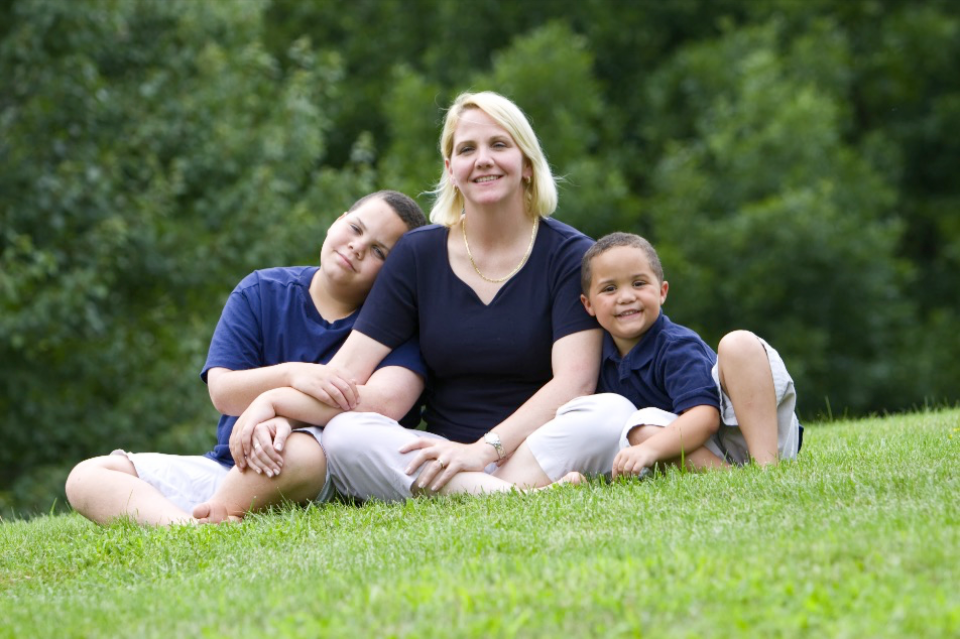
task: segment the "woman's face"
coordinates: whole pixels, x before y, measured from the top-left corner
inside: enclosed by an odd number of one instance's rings
[[[452,153],[446,164],[450,179],[463,195],[467,202],[480,205],[506,203],[515,198],[522,204],[523,200],[523,179],[530,177],[532,170],[510,133],[498,124],[482,110],[474,108],[463,111],[454,134]]]

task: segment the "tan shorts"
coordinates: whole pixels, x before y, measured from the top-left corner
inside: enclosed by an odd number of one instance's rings
[[[778,433],[778,452],[781,460],[796,459],[799,447],[799,422],[795,413],[796,395],[794,383],[777,351],[762,339],[758,337],[765,348],[772,373],[777,401]],[[718,363],[711,371],[720,396],[721,427],[706,443],[705,447],[721,459],[731,464],[742,465],[751,461],[746,441],[740,429],[730,398],[724,393],[719,383]],[[641,408],[629,417],[622,430],[619,443],[619,449],[630,447],[627,437],[631,430],[641,425],[665,427],[677,418],[675,414],[655,408]]]

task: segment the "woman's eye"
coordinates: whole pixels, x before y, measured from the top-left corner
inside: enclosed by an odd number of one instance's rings
[[[353,231],[357,234],[361,234],[361,229],[358,225],[354,224],[350,224]]]
[[[458,152],[460,154],[464,154],[473,150],[473,147],[469,146],[461,146]]]

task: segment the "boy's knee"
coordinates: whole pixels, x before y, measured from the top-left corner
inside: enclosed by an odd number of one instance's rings
[[[315,471],[319,469],[324,472],[326,467],[326,456],[323,448],[312,434],[295,432],[289,437],[283,449],[282,454],[284,469],[304,468]],[[327,434],[324,430],[323,439],[326,446]]]
[[[757,335],[750,331],[746,330],[736,330],[727,334],[720,340],[717,350],[718,356],[721,360],[748,357],[765,356],[765,351],[762,343]]]
[[[627,439],[631,446],[635,446],[641,444],[663,430],[663,427],[648,425],[639,425],[634,427],[628,432]]]
[[[66,497],[69,503],[76,509],[77,505],[84,499],[89,491],[99,486],[99,480],[92,475],[103,470],[118,472],[137,476],[134,465],[126,456],[118,455],[108,455],[87,459],[80,462],[72,469],[67,478],[65,486]]]

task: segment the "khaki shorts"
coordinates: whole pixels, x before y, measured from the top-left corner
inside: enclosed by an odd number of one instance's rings
[[[794,383],[777,351],[761,338],[758,338],[765,348],[772,373],[777,401],[778,435],[778,452],[781,460],[795,459],[799,449],[799,421],[795,414],[796,394]],[[711,371],[720,396],[721,427],[706,443],[705,447],[729,464],[742,465],[751,461],[746,441],[741,431],[730,399],[723,391],[719,381],[718,364]],[[620,450],[630,446],[627,437],[631,430],[641,425],[665,427],[677,418],[676,414],[655,408],[641,408],[629,417],[621,432],[619,444]]]

